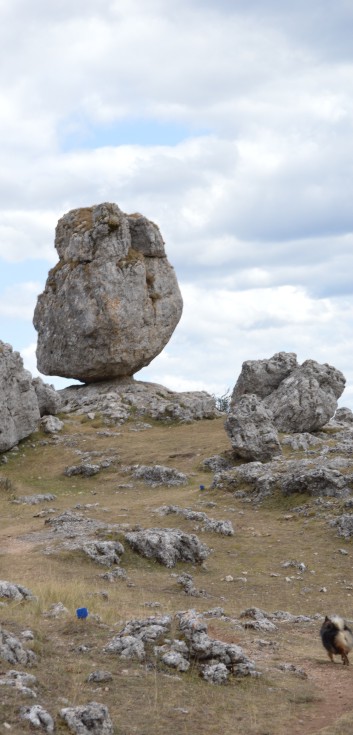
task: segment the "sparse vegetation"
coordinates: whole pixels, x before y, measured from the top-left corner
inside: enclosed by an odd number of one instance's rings
[[[155,421],[149,430],[138,431],[134,419],[112,430],[116,435],[97,431],[93,420],[82,422],[82,416],[64,416],[65,429],[58,441],[36,434],[20,444],[18,453],[9,453],[1,498],[0,541],[1,578],[26,586],[38,598],[32,602],[8,603],[1,610],[1,625],[18,637],[24,629],[32,629],[38,662],[31,670],[38,679],[38,700],[55,718],[65,699],[73,706],[95,700],[107,704],[118,735],[163,735],[167,726],[175,735],[223,733],[227,735],[281,735],[285,732],[308,735],[328,725],[324,735],[342,735],[349,732],[350,669],[329,662],[320,644],[318,620],[302,625],[279,623],[273,633],[240,628],[231,623],[244,609],[255,606],[268,611],[283,610],[308,615],[338,610],[343,615],[352,619],[353,582],[350,544],[337,538],[327,522],[327,510],[307,496],[284,498],[277,495],[259,507],[225,492],[211,489],[212,474],[201,469],[203,458],[229,451],[229,442],[223,428],[224,418],[184,425],[162,426]],[[147,667],[103,652],[103,648],[128,619],[195,608],[200,612],[221,606],[229,619],[208,619],[208,632],[212,637],[240,645],[262,674],[259,678],[233,679],[226,686],[213,686],[200,679],[195,668],[177,676],[156,664]],[[36,514],[48,506],[13,505],[6,485],[19,496],[48,491],[58,496],[53,504],[57,514],[68,509],[109,524],[172,527],[195,533],[214,550],[203,567],[179,564],[173,571],[137,555],[124,542],[124,533],[98,531],[97,538],[119,539],[126,548],[120,564],[126,569],[128,580],[106,581],[100,575],[106,571],[79,552],[60,549],[47,535],[49,526]],[[125,468],[134,464],[164,464],[189,475],[188,486],[151,488],[132,480]],[[234,538],[203,532],[183,516],[157,516],[155,509],[166,503],[205,511],[217,519],[228,518],[235,528]],[[117,451],[121,460],[93,477],[64,477],[63,469],[77,461],[77,450],[87,453],[102,452],[103,457]],[[13,732],[30,733],[30,725],[19,721],[19,707],[28,703],[14,688],[1,687],[2,721],[10,724]],[[186,596],[173,574],[192,573],[196,589],[204,589],[208,596],[195,598]],[[97,668],[112,671],[113,681],[107,684],[88,683],[87,676]],[[290,662],[307,672],[307,681],[277,668],[282,662]],[[69,612],[55,619],[44,615],[56,602],[62,602]],[[304,562],[308,569],[300,574],[296,568],[283,569],[281,562],[294,559]],[[91,613],[86,621],[77,620],[75,610],[85,604]],[[333,685],[343,692],[342,698],[332,697],[328,707],[326,693]],[[343,501],[330,498],[330,514],[342,512]],[[308,504],[307,514],[294,513],[293,507]],[[58,720],[57,733],[68,733],[65,725]],[[157,601],[160,606],[156,611],[148,605]],[[338,553],[343,546],[349,555]],[[2,661],[2,669],[12,668]],[[344,714],[341,725],[334,724]],[[77,504],[88,507],[74,510]]]

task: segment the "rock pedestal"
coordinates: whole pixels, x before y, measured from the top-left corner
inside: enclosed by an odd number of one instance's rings
[[[47,375],[59,375],[89,383],[131,375],[150,363],[153,358],[160,353],[169,340],[180,318],[182,311],[182,300],[174,270],[167,260],[161,235],[157,226],[139,214],[125,215],[116,204],[106,203],[86,208],[73,210],[60,219],[57,226],[55,244],[60,260],[49,273],[44,292],[39,296],[34,315],[34,325],[38,333],[37,362],[39,371]]]

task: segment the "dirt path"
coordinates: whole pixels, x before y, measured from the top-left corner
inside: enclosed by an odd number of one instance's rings
[[[303,661],[302,664],[309,678],[315,685],[319,701],[311,706],[309,710],[301,715],[297,723],[291,731],[291,735],[313,735],[319,732],[324,728],[334,724],[344,713],[353,712],[353,665],[347,667],[338,662],[338,658],[336,664],[332,664],[328,661],[316,662],[311,660]]]

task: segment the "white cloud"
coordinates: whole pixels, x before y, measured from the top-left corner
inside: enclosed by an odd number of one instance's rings
[[[183,319],[165,352],[146,369],[148,374],[177,386],[204,386],[220,393],[234,383],[244,359],[268,356],[283,349],[296,351],[302,360],[308,357],[337,364],[353,384],[350,354],[352,315],[353,224],[352,197],[353,52],[351,45],[353,9],[345,0],[284,3],[279,0],[218,0],[181,0],[177,4],[160,0],[65,0],[55,4],[41,0],[0,0],[0,137],[2,148],[0,164],[0,256],[1,266],[0,315],[28,324],[36,296],[29,283],[21,287],[12,269],[33,260],[27,280],[39,281],[32,271],[37,260],[55,263],[54,230],[58,218],[70,208],[114,200],[127,212],[140,211],[160,224],[168,254],[182,284],[185,302]],[[188,138],[168,145],[149,145],[143,133],[144,121],[184,126]],[[129,120],[142,120],[139,145],[127,144]],[[126,121],[127,137],[121,145],[119,126]]]

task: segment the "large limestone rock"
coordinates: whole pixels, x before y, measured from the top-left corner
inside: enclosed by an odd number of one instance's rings
[[[11,346],[0,341],[0,452],[4,452],[16,445],[21,440],[36,430],[40,417],[37,395],[33,386],[31,374],[23,368],[23,362],[19,353],[13,351]]]
[[[166,257],[163,240],[157,226],[139,214],[125,215],[116,204],[105,203],[87,208],[72,210],[60,219],[57,226],[55,244],[60,260],[49,273],[44,292],[39,296],[34,316],[34,325],[38,332],[37,360],[39,372],[73,378],[89,383],[134,374],[160,353],[169,340],[180,318],[182,311],[182,300],[174,271]]]
[[[345,378],[341,372],[328,364],[320,364],[313,360],[307,360],[302,365],[298,365],[295,353],[290,353],[281,352],[268,359],[243,362],[242,370],[233,391],[231,402],[231,412],[235,411],[241,397],[248,394],[254,394],[262,401],[264,409],[272,413],[273,423],[277,430],[281,432],[296,433],[310,432],[319,430],[331,419],[337,408],[337,400],[342,394],[345,384]]]
[[[225,423],[225,428],[231,440],[234,454],[247,460],[252,460],[265,462],[281,454],[281,448],[276,429],[273,424],[272,419],[272,414],[267,410],[260,399],[256,395],[251,394],[244,395],[234,404],[228,417]]]
[[[320,364],[313,360],[307,360],[282,381],[277,389],[264,399],[264,406],[272,411],[274,424],[280,432],[310,432],[317,431],[323,427],[335,413],[337,406],[337,400],[343,392],[345,385],[345,378],[341,372],[328,364]]]
[[[245,394],[255,394],[260,398],[264,398],[277,389],[279,385],[294,369],[298,367],[297,358],[295,353],[280,352],[267,359],[245,361],[233,391],[231,399],[231,405],[234,405],[239,398]]]

